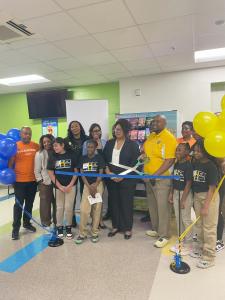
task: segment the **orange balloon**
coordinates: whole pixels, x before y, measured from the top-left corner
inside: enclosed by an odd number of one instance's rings
[[[199,112],[199,113],[195,115],[193,122],[194,130],[195,128],[196,133],[203,137],[204,137],[211,132],[217,128],[218,124],[218,119],[216,115],[214,113],[210,112]]]

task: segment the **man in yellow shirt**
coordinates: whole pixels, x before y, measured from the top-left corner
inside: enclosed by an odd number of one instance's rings
[[[177,144],[176,138],[166,129],[166,117],[158,114],[154,119],[154,125],[153,132],[150,134],[143,147],[145,155],[149,158],[149,162],[145,166],[144,170],[146,174],[155,175],[170,175],[170,169],[174,163],[175,159],[175,152]],[[170,207],[168,201],[168,196],[170,191],[171,183],[171,179],[157,179],[155,180],[147,180],[146,185],[147,198],[151,220],[152,226],[152,230],[147,231],[146,234],[152,237],[157,237],[158,239],[153,246],[160,248],[164,247],[168,243],[169,235]]]

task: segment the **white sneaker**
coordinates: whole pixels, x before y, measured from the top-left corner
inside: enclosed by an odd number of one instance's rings
[[[216,262],[212,261],[199,260],[196,265],[198,268],[206,269],[207,268],[211,267],[215,265],[215,263]]]
[[[163,248],[169,241],[168,239],[164,238],[159,238],[154,244],[155,247],[159,248]]]
[[[157,232],[152,230],[148,230],[147,232],[146,230],[146,235],[150,236],[151,237],[158,237],[158,233]]]

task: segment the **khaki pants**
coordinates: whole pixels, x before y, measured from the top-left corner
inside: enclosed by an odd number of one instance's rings
[[[51,205],[52,207],[52,211],[53,221],[55,225],[56,223],[56,204],[55,199],[53,193],[53,186],[51,185],[46,185],[42,183],[41,182],[38,186],[39,190],[40,202],[40,214],[41,224],[45,226],[50,226],[51,224]]]
[[[173,204],[176,218],[177,228],[178,235],[182,234],[186,228],[192,224],[191,215],[191,210],[193,203],[193,201],[192,192],[190,191],[187,197],[184,209],[180,209],[180,234],[179,231],[179,192],[178,190],[174,190],[173,199]],[[186,236],[183,242],[190,243],[192,242],[192,229]],[[184,191],[180,191],[180,200],[181,200],[183,192]]]
[[[168,202],[168,198],[170,190],[171,185],[171,181],[168,179],[164,179],[166,180],[156,180],[154,187],[149,181],[146,185],[147,198],[151,220],[152,226],[152,230],[157,231],[160,237],[168,238],[169,236],[169,227],[171,208]]]
[[[61,191],[58,189],[56,189],[56,205],[57,209],[56,214],[57,223],[57,227],[62,226],[63,226],[64,216],[65,213],[66,225],[71,227],[72,223],[73,211],[73,207],[75,195],[75,186],[73,186],[71,191],[69,193],[65,193]]]
[[[219,202],[219,194],[214,200],[210,202],[208,214],[206,216],[202,216],[196,224],[196,231],[198,239],[197,248],[203,251],[202,254],[202,259],[208,261],[213,261],[215,257],[215,252],[217,233],[218,212]],[[201,208],[203,207],[207,194],[206,192],[202,193],[194,193],[194,207],[197,218],[200,214]]]
[[[92,228],[91,233],[92,235],[96,235],[98,234],[98,230],[101,214],[102,203],[98,203],[91,205],[90,204],[88,198],[90,194],[88,187],[85,184],[84,187],[80,208],[80,226],[79,228],[80,236],[87,236],[87,227],[88,219],[91,213],[92,219]],[[102,197],[103,191],[103,185],[101,181],[97,187],[97,191]]]

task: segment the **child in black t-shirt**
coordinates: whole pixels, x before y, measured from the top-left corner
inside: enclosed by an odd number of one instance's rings
[[[57,210],[56,214],[57,224],[58,237],[63,238],[64,235],[63,230],[64,213],[65,214],[66,224],[66,237],[71,240],[73,236],[71,231],[73,212],[73,206],[75,195],[75,183],[78,176],[69,176],[61,174],[55,174],[55,171],[77,172],[76,167],[78,163],[77,160],[77,156],[67,148],[67,145],[64,139],[60,137],[55,139],[53,146],[54,152],[49,158],[47,167],[49,175],[52,181],[56,188],[56,202]]]
[[[176,219],[178,235],[180,235],[192,223],[191,218],[191,209],[193,201],[192,192],[191,193],[192,175],[193,172],[191,163],[189,157],[190,147],[188,143],[182,143],[177,146],[176,151],[176,158],[177,160],[174,166],[173,175],[181,177],[177,180],[174,179],[169,197],[169,202],[173,203]],[[182,255],[186,255],[189,254],[191,242],[192,242],[192,234],[190,231],[186,237],[185,236],[184,243],[182,249]],[[178,249],[176,245],[170,249],[170,250],[176,253]],[[180,201],[180,212],[179,209],[179,199]],[[179,212],[180,214],[180,225],[179,222]]]
[[[196,142],[194,149],[194,156],[195,160],[193,164],[193,180],[192,189],[194,193],[194,207],[197,218],[200,214],[200,218],[196,225],[196,229],[197,233],[198,241],[194,243],[195,245],[191,254],[191,256],[196,258],[200,258],[197,264],[197,267],[202,268],[207,268],[213,266],[215,262],[215,252],[217,232],[218,211],[219,201],[219,197],[218,193],[213,200],[214,191],[215,192],[218,180],[218,172],[216,166],[213,161],[211,161],[209,156],[204,147],[204,142],[200,140]]]
[[[80,211],[80,218],[79,235],[75,241],[76,244],[81,244],[87,236],[87,227],[88,219],[91,213],[92,217],[92,221],[91,238],[92,242],[98,242],[98,229],[100,220],[102,204],[103,185],[102,182],[101,177],[88,177],[83,176],[84,188],[81,202]],[[82,173],[97,173],[102,174],[105,167],[105,163],[101,155],[95,153],[97,145],[96,141],[92,140],[87,140],[87,155],[82,156],[79,168],[80,168]],[[97,200],[99,201],[95,203],[91,202]]]

